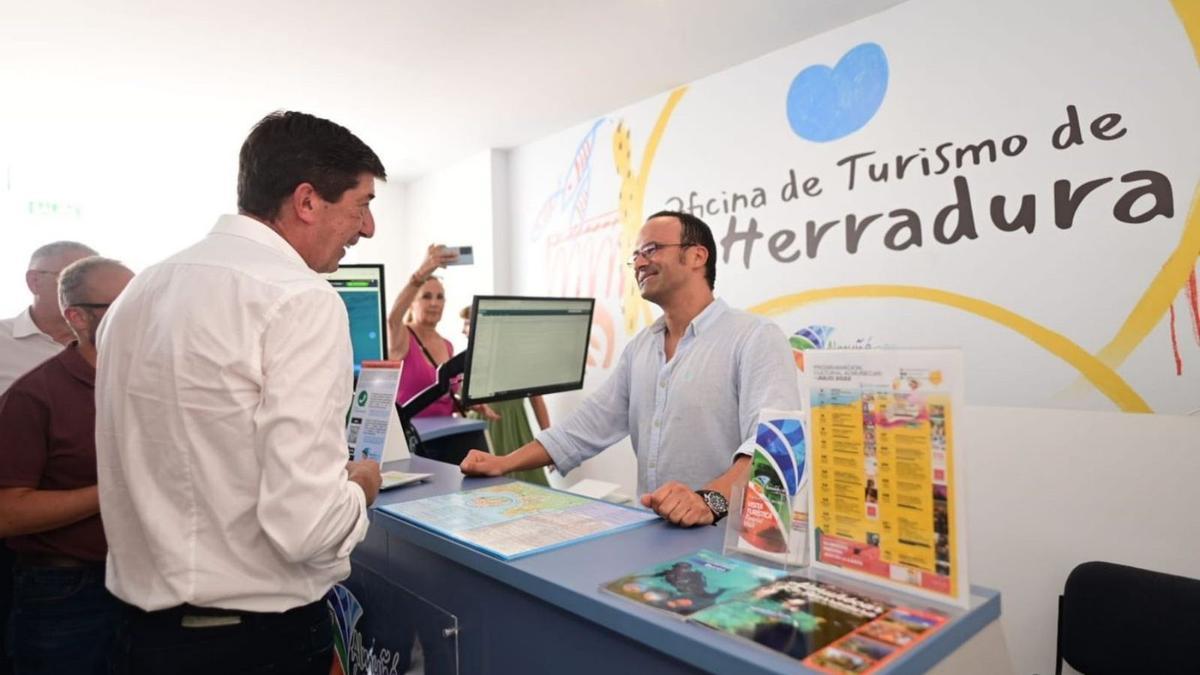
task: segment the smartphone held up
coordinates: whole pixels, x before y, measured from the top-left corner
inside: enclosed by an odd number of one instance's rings
[[[469,265],[473,264],[473,246],[441,246],[440,251],[442,254],[457,253],[458,257],[454,260],[447,262],[446,265]]]

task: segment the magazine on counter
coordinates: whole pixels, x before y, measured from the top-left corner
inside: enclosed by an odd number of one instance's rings
[[[705,609],[724,599],[754,588],[783,576],[782,571],[727,557],[708,550],[700,551],[620,578],[603,585],[602,589],[649,606],[683,616]]]
[[[693,614],[689,621],[730,634],[799,660],[809,667],[831,673],[870,673],[882,667],[942,626],[948,618],[940,613],[900,607],[832,585],[796,576],[789,576],[767,583]]]

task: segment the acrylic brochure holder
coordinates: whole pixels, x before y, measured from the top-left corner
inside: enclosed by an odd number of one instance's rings
[[[848,350],[822,349],[806,351],[803,383],[808,414],[809,460],[811,483],[809,547],[813,569],[852,577],[903,593],[964,608],[970,605],[963,485],[964,441],[962,430],[964,361],[961,350]]]
[[[746,479],[731,491],[730,518],[723,547],[726,556],[751,556],[785,568],[805,566],[842,577],[851,577],[894,591],[964,608],[970,604],[963,488],[962,428],[964,363],[961,350],[851,350],[823,349],[806,351],[802,377],[805,411],[762,411],[753,441],[746,443],[751,459]]]
[[[737,482],[732,489],[723,551],[726,556],[737,557],[750,556],[787,570],[808,565],[807,537],[809,479],[807,465],[807,445],[806,428],[802,411],[765,410],[760,415],[745,480]]]
[[[364,361],[347,418],[346,438],[351,460],[371,459],[377,462],[383,462],[409,458],[409,454],[395,406],[395,400],[403,363],[395,361]]]

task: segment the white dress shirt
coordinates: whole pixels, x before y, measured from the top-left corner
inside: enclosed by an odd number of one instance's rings
[[[119,598],[148,611],[184,604],[265,612],[282,611],[317,600],[350,572],[349,553],[365,536],[368,524],[363,490],[347,480],[344,417],[352,395],[352,356],[346,308],[328,282],[308,268],[295,250],[267,226],[244,216],[222,216],[206,239],[137,275],[108,312],[100,328],[97,379],[96,443],[101,511],[109,548],[106,586]]]
[[[729,308],[723,300],[715,299],[687,326],[670,361],[664,357],[665,316],[639,333],[623,351],[615,371],[566,421],[536,435],[560,471],[566,472],[629,435],[637,455],[639,495],[654,491],[667,481],[680,481],[696,490],[727,471],[736,455],[752,452],[760,410],[766,409],[799,410],[801,405],[796,367],[787,338],[779,327],[768,319]]]
[[[8,319],[0,320],[0,396],[4,393],[16,379],[57,354],[63,349],[63,345],[41,331],[32,320],[29,308],[16,316]]]

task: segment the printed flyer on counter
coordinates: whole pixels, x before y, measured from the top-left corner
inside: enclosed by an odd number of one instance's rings
[[[783,576],[784,571],[726,557],[708,550],[700,550],[693,554],[658,565],[620,578],[606,584],[602,588],[607,591],[649,606],[685,616],[706,608],[722,600]]]
[[[518,481],[378,507],[383,511],[502,559],[509,560],[635,527],[658,520],[658,516],[650,511],[617,505]]]
[[[956,417],[963,410],[962,354],[957,350],[814,350],[806,352],[804,381],[810,408],[812,503],[810,539],[814,566],[860,577],[923,596],[967,607],[969,596],[961,486],[962,455],[956,452]]]
[[[744,639],[799,660],[806,666],[826,673],[871,673],[883,667],[926,638],[946,623],[948,616],[938,612],[896,606],[832,585],[794,575],[766,583],[735,598],[722,601],[691,616],[688,620]]]
[[[382,462],[389,433],[402,434],[401,429],[390,429],[391,418],[394,414],[396,396],[402,371],[403,363],[398,361],[364,361],[361,370],[347,420],[347,441],[349,448],[349,456],[352,461],[367,459]]]

